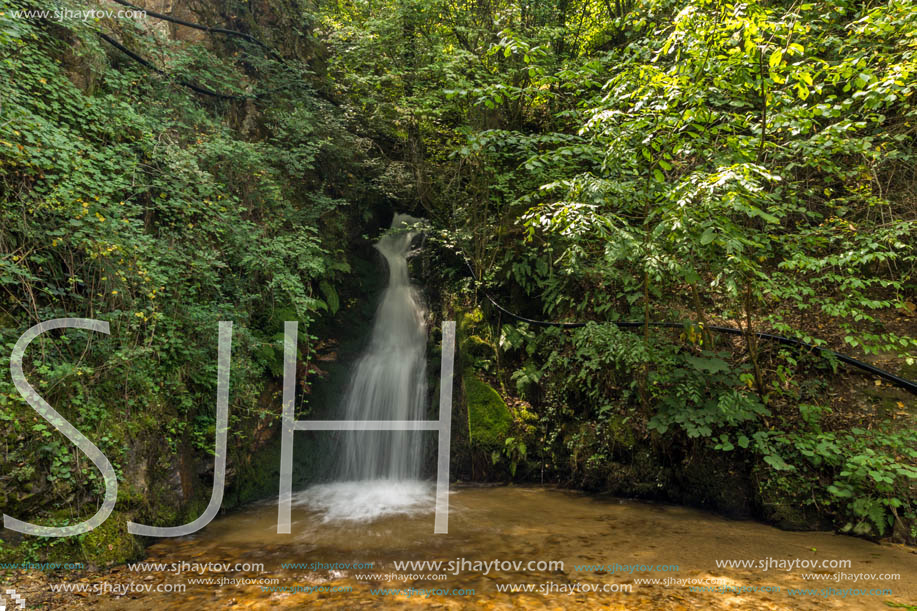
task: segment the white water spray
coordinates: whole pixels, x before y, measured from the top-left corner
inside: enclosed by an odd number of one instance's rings
[[[411,244],[417,233],[405,229],[420,221],[407,215],[396,214],[390,229],[375,245],[387,262],[389,279],[375,316],[369,345],[356,364],[342,403],[341,420],[421,420],[425,418],[427,393],[426,370],[426,313],[418,292],[410,283],[408,268]],[[419,431],[359,431],[341,433],[342,445],[334,483],[314,486],[297,495],[296,504],[305,504],[323,513],[326,520],[343,519],[364,520],[395,513],[409,513],[426,507],[433,501],[430,483],[420,481],[423,455],[423,433]]]

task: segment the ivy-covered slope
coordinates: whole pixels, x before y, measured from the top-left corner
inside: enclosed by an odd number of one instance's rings
[[[1,556],[26,557],[50,553],[73,559],[77,546],[87,561],[121,561],[135,550],[124,529],[127,519],[154,525],[178,525],[198,516],[210,496],[214,445],[218,320],[233,321],[228,474],[230,486],[262,475],[251,472],[250,461],[275,430],[284,320],[298,320],[304,395],[315,369],[310,363],[319,345],[315,327],[341,306],[339,290],[349,271],[347,245],[368,219],[350,201],[373,199],[364,182],[352,180],[363,141],[345,127],[343,114],[316,91],[323,83],[296,54],[295,48],[310,48],[308,13],[285,14],[294,24],[272,33],[273,43],[295,49],[282,63],[243,40],[208,38],[192,43],[174,40],[152,20],[59,20],[21,17],[16,11],[41,8],[40,3],[0,1],[0,374],[0,510],[16,518],[47,525],[73,524],[96,513],[104,489],[98,472],[80,452],[29,407],[14,388],[9,371],[11,349],[22,332],[38,322],[60,317],[85,317],[109,322],[110,335],[74,330],[46,333],[31,344],[25,360],[27,378],[48,402],[98,446],[114,465],[120,479],[117,508],[104,527],[84,536],[50,541],[4,532]],[[98,37],[100,31],[153,63],[163,74],[146,68]],[[215,22],[260,33],[251,12],[239,11],[235,23]],[[189,82],[239,99],[200,95],[180,83]],[[200,2],[200,15],[214,17],[215,5]],[[74,10],[100,7],[74,2]]]

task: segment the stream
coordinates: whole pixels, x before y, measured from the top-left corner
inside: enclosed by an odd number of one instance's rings
[[[193,536],[163,540],[147,549],[146,563],[187,564],[186,570],[138,572],[124,567],[89,577],[89,581],[142,584],[154,591],[58,597],[54,608],[138,609],[411,608],[449,609],[572,608],[617,609],[883,609],[917,603],[917,556],[915,550],[824,532],[789,532],[752,521],[735,521],[690,508],[616,499],[557,489],[537,487],[452,486],[450,528],[447,535],[433,535],[432,490],[427,503],[413,504],[413,510],[369,521],[329,520],[300,492],[292,509],[292,534],[276,535],[277,511],[273,498],[217,520]],[[848,569],[717,568],[715,560],[851,561]],[[460,570],[396,569],[395,561],[453,561]],[[195,563],[263,563],[263,570],[191,570]],[[733,590],[692,592],[686,580],[716,579],[720,587]],[[488,570],[473,562],[522,562],[522,570]],[[854,581],[849,575],[900,574],[900,579],[867,578]],[[312,563],[327,565],[362,563],[366,568],[312,568]],[[535,592],[500,592],[501,588],[534,584]],[[854,590],[891,589],[890,595],[854,595]],[[184,593],[157,593],[156,587],[187,586]],[[585,588],[606,588],[629,586],[630,591],[586,592]],[[538,569],[537,561],[561,561],[564,567]],[[790,594],[793,588],[819,590],[820,594]],[[829,579],[806,582],[802,574],[819,574]],[[395,595],[379,589],[415,589]],[[664,583],[648,585],[636,581],[656,578]],[[190,583],[200,578],[215,580],[212,584]],[[669,571],[643,570],[667,564]],[[282,568],[296,562],[307,568]],[[531,571],[524,567],[529,561],[537,562]],[[431,590],[451,592],[428,595]]]

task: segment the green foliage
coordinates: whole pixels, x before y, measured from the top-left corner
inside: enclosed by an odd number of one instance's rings
[[[659,406],[657,413],[648,423],[648,427],[664,434],[673,424],[681,427],[689,437],[710,437],[716,429],[740,429],[744,423],[758,421],[760,417],[771,414],[741,381],[739,373],[748,367],[732,367],[720,357],[727,357],[728,353],[721,353],[718,357],[705,350],[705,358],[683,356],[686,365],[667,371],[661,367],[649,375],[653,395],[658,396]],[[733,450],[725,434],[720,434],[721,446],[716,449]],[[661,383],[667,386],[660,392]]]
[[[509,464],[509,468],[511,476],[515,476],[519,465],[525,462],[527,455],[527,447],[524,442],[513,437],[506,437],[502,450],[493,450],[491,456],[493,465],[498,464],[502,458],[506,458]]]
[[[775,477],[791,477],[795,485],[810,493],[806,503],[818,502],[836,513],[844,531],[859,534],[886,535],[898,520],[902,526],[915,520],[914,481],[917,477],[917,430],[883,432],[855,427],[848,432],[806,433],[790,433],[775,431],[756,435],[756,451],[763,453],[765,462],[777,471],[794,472],[793,476],[775,475]],[[832,482],[821,489],[820,477]]]
[[[0,424],[11,468],[0,475],[0,491],[9,496],[19,519],[52,520],[54,512],[67,507],[70,522],[83,520],[103,488],[99,475],[83,456],[27,406],[9,380],[9,355],[18,336],[35,322],[61,317],[91,317],[109,322],[110,336],[75,331],[47,334],[35,341],[26,356],[26,376],[45,398],[112,459],[120,479],[140,477],[151,489],[172,477],[174,456],[208,461],[214,446],[217,321],[234,321],[230,402],[230,460],[249,460],[253,431],[263,431],[276,412],[260,399],[272,377],[281,375],[282,320],[300,320],[300,358],[307,362],[312,357],[314,323],[340,309],[339,285],[350,269],[340,242],[348,221],[346,175],[354,172],[354,137],[342,125],[337,110],[310,89],[304,68],[269,60],[260,51],[212,48],[166,38],[126,19],[115,24],[11,18],[11,10],[37,8],[21,0],[0,0],[0,193]],[[229,94],[271,84],[271,94],[257,101],[229,102],[205,98],[175,83],[185,80]],[[141,55],[159,61],[171,76],[157,75],[101,43],[94,30],[99,26]],[[168,511],[148,498],[118,507],[148,523],[158,519],[142,512]],[[120,552],[129,553],[127,535],[111,533]]]
[[[857,417],[882,425],[882,414],[861,415],[858,393],[832,405],[823,399],[844,373],[837,360],[760,341],[750,331],[769,331],[863,357],[878,355],[893,368],[914,362],[917,351],[911,316],[917,266],[917,221],[914,217],[914,86],[917,13],[912,3],[726,3],[709,0],[620,2],[492,2],[485,5],[389,0],[379,3],[327,7],[321,16],[333,54],[329,72],[347,101],[403,160],[411,188],[389,192],[417,199],[446,233],[445,243],[460,245],[486,288],[512,310],[534,319],[616,321],[683,321],[682,330],[624,329],[597,322],[572,332],[515,323],[496,313],[495,364],[474,361],[532,404],[542,431],[538,450],[563,480],[562,464],[599,474],[614,461],[637,463],[650,448],[661,465],[725,454],[740,472],[758,471],[783,491],[809,481],[820,511],[842,521],[864,517],[878,535],[894,513],[874,487],[882,483],[868,475],[916,465],[911,455],[868,447],[816,464],[799,452],[827,452],[825,435],[841,435]],[[741,326],[740,337],[715,336],[709,325]],[[891,427],[899,432],[914,426],[907,414]],[[903,500],[900,473],[895,474],[895,498]]]

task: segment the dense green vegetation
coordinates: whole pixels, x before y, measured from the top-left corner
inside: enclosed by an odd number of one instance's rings
[[[250,61],[233,63],[227,50],[184,44],[147,33],[131,21],[108,24],[143,57],[163,57],[173,76],[164,79],[113,50],[95,36],[97,23],[15,19],[9,11],[26,3],[2,6],[0,165],[2,232],[0,236],[0,346],[0,416],[4,448],[0,506],[16,517],[41,515],[48,524],[72,522],[93,515],[103,485],[91,463],[28,407],[11,384],[8,359],[18,335],[39,321],[72,315],[109,321],[110,336],[74,331],[43,336],[30,348],[31,383],[99,446],[122,476],[117,514],[111,518],[123,532],[126,515],[159,525],[198,515],[210,493],[197,474],[212,467],[216,377],[216,325],[219,320],[234,321],[230,421],[231,471],[243,470],[252,450],[262,444],[276,413],[270,381],[282,371],[282,320],[299,319],[304,373],[316,342],[309,329],[317,318],[340,307],[336,284],[349,267],[342,246],[350,232],[346,197],[356,189],[346,175],[357,143],[340,123],[340,113],[315,93],[300,64],[282,65],[248,49]],[[198,96],[175,82],[184,79],[227,93],[272,89],[270,97],[235,102]],[[104,546],[85,550],[91,559]]]
[[[749,331],[770,331],[873,359],[914,378],[915,336],[914,304],[917,222],[914,82],[917,11],[911,3],[819,3],[675,1],[435,2],[400,0],[380,3],[332,3],[321,11],[330,50],[330,75],[383,143],[390,141],[415,176],[413,196],[512,309],[537,319],[597,321],[575,332],[535,328],[493,315],[485,335],[493,347],[491,362],[474,357],[479,369],[533,406],[521,414],[510,444],[529,457],[527,473],[597,488],[701,502],[729,510],[748,509],[791,526],[831,523],[846,531],[917,539],[914,399],[905,393],[856,391],[874,379],[843,379],[835,361],[758,341]],[[607,323],[617,320],[684,321],[683,330],[627,332]],[[744,339],[718,338],[704,328],[712,323],[742,328]],[[738,484],[746,498],[737,501],[723,490]],[[695,483],[687,493],[675,492],[684,477]]]
[[[217,320],[235,321],[231,389],[231,472],[244,479],[249,458],[275,431],[283,320],[299,319],[301,368],[307,393],[315,352],[358,295],[346,289],[355,246],[388,208],[428,217],[436,228],[425,279],[440,317],[463,317],[466,410],[492,404],[487,383],[508,399],[514,422],[487,428],[488,438],[470,452],[476,478],[535,480],[701,504],[799,527],[829,525],[847,532],[917,542],[917,407],[913,397],[815,354],[757,340],[753,332],[772,331],[864,358],[914,380],[917,354],[917,105],[917,10],[911,2],[717,2],[705,0],[435,0],[198,2],[193,7],[201,22],[253,32],[285,57],[282,61],[241,38],[178,38],[129,20],[63,21],[16,18],[12,10],[37,7],[24,0],[0,0],[0,436],[3,440],[0,504],[5,512],[50,524],[71,522],[93,514],[102,485],[92,466],[22,402],[8,375],[9,353],[21,332],[41,320],[74,315],[110,321],[110,337],[73,331],[37,339],[28,357],[31,383],[109,456],[122,478],[117,517],[169,525],[200,512],[213,440]],[[593,321],[574,331],[518,324],[479,301],[455,251],[461,250],[492,293],[513,310],[536,319]],[[102,30],[164,71],[154,73],[98,39]],[[681,329],[619,330],[618,321],[680,321]],[[709,325],[741,327],[744,336],[715,336]],[[195,94],[183,81],[238,98]],[[45,553],[27,539],[10,554]]]

